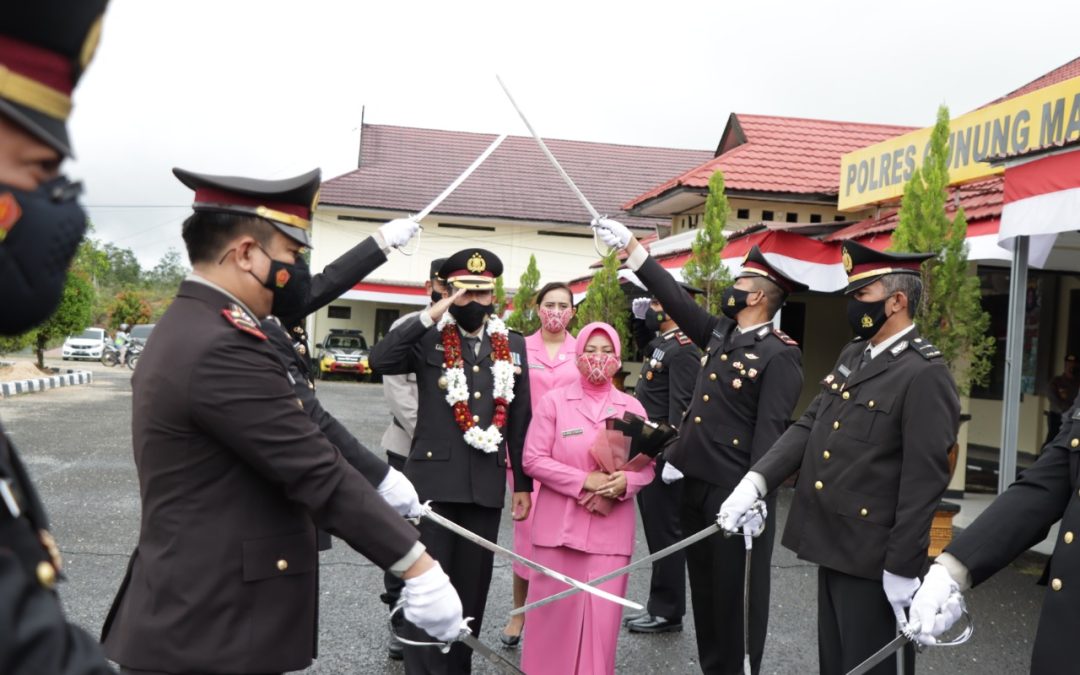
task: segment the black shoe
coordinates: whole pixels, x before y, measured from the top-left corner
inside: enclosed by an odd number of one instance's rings
[[[656,617],[647,615],[631,621],[626,624],[630,632],[641,633],[650,633],[681,632],[683,628],[682,620],[669,620],[662,617]]]
[[[392,638],[388,646],[388,651],[387,655],[389,659],[397,661],[403,661],[403,644]]]
[[[521,634],[517,635],[508,635],[504,633],[500,633],[499,637],[502,644],[507,648],[516,648],[519,644],[521,640]]]
[[[647,611],[637,612],[637,613],[628,615],[623,617],[622,622],[622,626],[627,626],[632,622],[640,621],[644,619],[649,619],[650,615]]]

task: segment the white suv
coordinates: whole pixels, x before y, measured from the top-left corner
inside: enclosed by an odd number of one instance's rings
[[[108,337],[104,328],[91,327],[84,330],[81,334],[67,337],[62,348],[62,356],[63,360],[74,359],[87,359],[100,360]]]

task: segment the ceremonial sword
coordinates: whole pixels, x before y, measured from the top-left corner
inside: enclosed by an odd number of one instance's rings
[[[584,591],[606,600],[637,610],[645,609],[641,604],[626,599],[590,585],[551,569],[500,546],[461,526],[433,511],[429,502],[422,506],[422,517],[430,519],[437,524],[494,553],[517,562],[533,570],[571,586],[577,590]]]
[[[743,670],[745,675],[752,675],[751,663],[750,662],[749,609],[751,574],[751,568],[753,537],[749,531],[744,530],[745,558],[744,581],[743,613],[744,651]]]
[[[404,607],[404,602],[401,599],[391,612],[390,632],[393,639],[404,645],[419,647],[436,647],[445,654],[449,651],[453,643],[458,642],[462,643],[479,653],[490,663],[499,670],[510,675],[526,675],[515,664],[493,650],[473,635],[468,625],[473,619],[470,617],[463,620],[459,634],[453,639],[445,642],[425,641],[416,641],[401,637],[395,630],[393,622],[393,616]]]
[[[497,81],[517,113],[544,154],[582,205],[594,220],[600,220],[602,216],[585,196],[555,157],[541,137],[535,130],[515,100],[500,76],[496,75]],[[596,234],[594,228],[594,248],[599,255],[603,256],[607,255],[600,250],[596,243]]]
[[[501,134],[451,183],[422,210],[409,218],[418,223],[435,209],[469,177],[497,148],[507,137],[507,134]],[[413,255],[419,247],[419,240],[416,249],[407,252],[402,248],[397,249],[407,256]]]
[[[896,637],[845,675],[864,675],[891,655],[898,652],[910,642],[916,643],[916,650],[921,650],[921,646],[916,641],[915,636],[918,632],[919,628],[918,623],[904,627]],[[934,646],[948,647],[963,644],[969,640],[974,630],[973,621],[966,608],[962,608],[962,616],[966,619],[967,625],[960,635],[954,639],[947,642],[938,642]],[[898,657],[898,670],[902,662]]]
[[[588,582],[588,586],[595,586],[628,573],[635,569],[652,563],[666,557],[710,536],[723,530],[719,523],[713,523],[705,528],[665,548]],[[510,611],[511,616],[519,615],[545,605],[575,594],[583,589],[571,588]],[[747,516],[761,508],[755,503],[755,507],[748,511]]]

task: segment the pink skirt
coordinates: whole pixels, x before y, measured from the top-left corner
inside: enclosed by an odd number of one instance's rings
[[[581,592],[530,611],[526,616],[521,667],[529,675],[598,675],[614,673],[617,642],[622,618],[621,606],[586,593]],[[534,561],[582,581],[589,581],[628,564],[630,556],[593,554],[562,547],[556,548],[537,546],[533,548]],[[533,602],[565,590],[567,585],[536,572],[530,582],[527,602]],[[603,584],[599,588],[624,597],[628,578],[624,575]]]
[[[513,541],[512,550],[522,556],[531,560],[535,560],[532,553],[531,533],[532,529],[532,509],[527,518],[520,521],[513,521]],[[512,566],[513,574],[528,581],[532,578],[533,571],[519,563],[513,562]],[[540,486],[539,480],[533,479],[533,489],[530,496],[534,508]],[[511,492],[513,491],[513,469],[507,465],[508,486]]]

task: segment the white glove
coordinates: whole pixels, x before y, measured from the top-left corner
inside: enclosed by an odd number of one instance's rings
[[[633,316],[640,320],[644,320],[648,309],[651,303],[651,299],[647,297],[640,297],[632,300],[632,305],[631,305]]]
[[[666,462],[663,467],[661,474],[661,480],[666,484],[671,484],[684,478],[684,474],[677,468],[669,462]]]
[[[418,231],[420,227],[416,221],[408,218],[402,218],[389,221],[378,228],[387,246],[394,248],[399,248],[405,245]]]
[[[935,562],[930,568],[921,586],[911,602],[909,616],[909,626],[918,631],[915,636],[922,645],[933,645],[937,643],[936,638],[950,628],[962,616],[963,606],[963,599],[957,582],[951,576],[945,566]]]
[[[404,615],[407,620],[440,641],[448,641],[457,638],[461,629],[463,618],[462,604],[457,593],[439,564],[435,562],[434,567],[416,577],[405,579],[401,597],[404,604]]]
[[[913,597],[920,586],[919,578],[909,578],[896,575],[884,569],[883,574],[883,586],[885,594],[894,612],[898,625],[902,627],[909,625],[906,611],[907,607],[911,605]]]
[[[722,504],[717,517],[717,522],[725,531],[731,534],[738,534],[753,518],[760,518],[761,522],[754,530],[764,527],[764,516],[750,513],[753,509],[755,503],[760,501],[761,496],[754,482],[749,477],[743,477],[729,496]]]
[[[390,467],[387,475],[378,486],[377,491],[386,503],[401,515],[410,518],[415,518],[421,516],[421,504],[416,489],[402,472]]]
[[[609,247],[619,249],[627,248],[632,235],[629,230],[622,224],[617,221],[606,218],[601,218],[592,220],[591,225],[599,235],[602,241]]]

